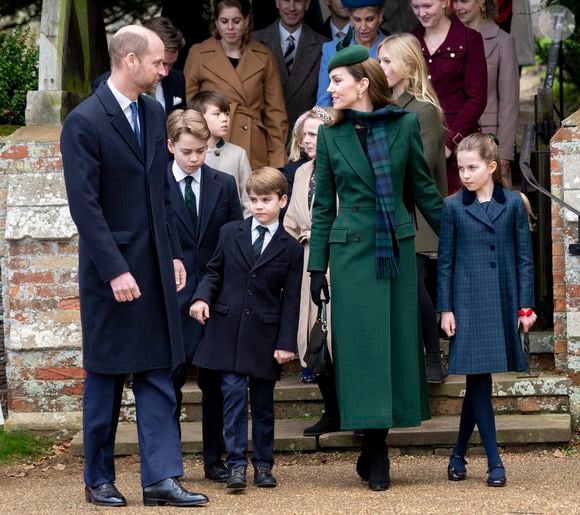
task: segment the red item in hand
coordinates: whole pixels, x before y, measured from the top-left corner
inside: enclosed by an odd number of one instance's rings
[[[527,308],[529,309],[522,309],[518,310],[518,316],[530,316],[534,314],[534,310],[531,308]]]

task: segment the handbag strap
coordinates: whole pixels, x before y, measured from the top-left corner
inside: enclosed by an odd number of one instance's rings
[[[327,326],[327,302],[323,301],[322,301],[318,308],[317,316],[317,320],[320,320],[324,327],[325,329]]]

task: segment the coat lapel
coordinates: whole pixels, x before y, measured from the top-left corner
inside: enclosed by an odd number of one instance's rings
[[[227,57],[219,41],[214,38],[209,38],[211,45],[210,51],[213,55],[204,62],[203,66],[207,68],[210,72],[218,77],[220,81],[223,81],[229,85],[246,101],[246,95],[241,81],[240,68],[244,61],[249,49],[244,52],[243,56],[238,65],[238,69],[234,69]],[[229,99],[231,103],[233,100]]]
[[[101,101],[106,111],[111,117],[111,124],[126,143],[131,150],[140,161],[144,163],[144,157],[136,138],[135,134],[130,125],[118,102],[113,95],[109,87],[104,82],[95,93]]]
[[[181,221],[186,228],[190,235],[196,241],[198,236],[194,233],[193,228],[189,214],[185,205],[184,199],[179,186],[173,175],[171,162],[168,166],[168,179],[173,209],[176,215]]]
[[[477,200],[476,194],[466,189],[463,190],[463,196],[462,200],[467,212],[473,217],[492,228],[494,227],[493,223],[501,214],[505,209],[506,198],[502,186],[495,185],[490,203],[486,211]]]
[[[280,224],[276,232],[272,237],[267,247],[263,251],[258,258],[255,263],[254,268],[258,268],[263,266],[273,259],[284,250],[284,243],[281,241],[287,237],[286,233],[282,234],[282,224]]]
[[[338,134],[334,137],[334,141],[339,153],[344,157],[344,160],[349,166],[370,188],[375,189],[376,185],[374,175],[368,159],[364,153],[354,126],[350,122],[345,122],[338,126]]]
[[[243,257],[247,264],[249,269],[253,268],[255,263],[251,241],[251,228],[253,217],[249,217],[239,225],[238,233],[236,236],[236,241],[239,248]]]
[[[199,238],[199,241],[202,241],[210,219],[215,207],[221,189],[221,185],[215,178],[214,174],[203,164],[201,171],[200,202]]]
[[[151,165],[155,156],[155,144],[156,132],[153,128],[166,121],[156,117],[154,111],[146,106],[144,99],[140,95],[139,102],[139,106],[141,125],[144,135],[143,134],[146,169],[147,173],[151,170]]]
[[[491,55],[493,54],[499,43],[499,39],[498,37],[500,28],[492,20],[488,20],[482,27],[480,32],[482,36],[486,43],[484,46],[485,54],[486,59],[489,60]]]
[[[317,61],[321,51],[314,37],[313,32],[305,23],[302,27],[302,31],[298,45],[291,75],[288,76],[285,65],[281,71],[281,76],[283,76],[283,84],[285,84],[286,92],[285,98],[287,102],[295,93],[301,89],[305,80],[309,77],[311,73],[317,73],[317,70],[311,70]]]

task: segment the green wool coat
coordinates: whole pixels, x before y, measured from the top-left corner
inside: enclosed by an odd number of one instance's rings
[[[331,280],[333,352],[336,385],[343,429],[383,428],[416,426],[429,417],[428,394],[424,374],[423,348],[419,329],[414,235],[415,225],[403,201],[404,187],[431,226],[438,233],[443,202],[431,178],[423,153],[418,122],[415,114],[407,113],[388,122],[387,126],[395,204],[396,232],[400,253],[399,272],[395,278],[376,279],[375,250],[375,175],[351,122],[345,121],[333,127],[321,127],[318,133],[316,171],[316,188],[308,271],[326,271],[329,264]]]

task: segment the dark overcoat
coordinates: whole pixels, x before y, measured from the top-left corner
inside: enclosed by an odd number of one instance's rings
[[[526,369],[527,365],[521,346],[517,323],[517,312],[521,307],[534,307],[533,276],[533,262],[530,233],[527,214],[520,194],[495,186],[487,211],[478,201],[475,194],[465,190],[445,199],[440,236],[438,272],[438,311],[453,311],[456,322],[456,334],[450,341],[449,372],[457,374],[473,374],[492,373]]]
[[[266,28],[253,33],[254,38],[265,45],[272,53],[277,63],[283,89],[290,133],[296,120],[301,114],[310,109],[316,104],[316,97],[318,85],[318,72],[320,65],[322,44],[329,40],[314,31],[306,24],[302,24],[302,30],[296,50],[294,62],[291,73],[289,74],[284,61],[283,50],[281,46],[279,25],[281,21],[277,20]]]
[[[182,257],[172,209],[166,172],[167,160],[167,139],[165,127],[165,113],[158,102],[143,95],[139,96],[140,123],[144,139],[144,153],[140,148],[132,128],[107,84],[103,83],[97,91],[67,116],[61,133],[61,150],[70,211],[79,233],[79,280],[84,368],[90,372],[108,374],[130,373],[175,366],[185,361],[179,321],[173,259]],[[142,293],[141,297],[131,302],[116,303],[110,284],[112,279],[127,271],[133,275]]]
[[[427,392],[424,374],[423,346],[419,331],[415,248],[414,244],[415,226],[409,211],[403,201],[405,189],[433,228],[438,232],[442,201],[431,177],[423,154],[417,117],[411,112],[388,120],[386,126],[390,155],[397,239],[400,254],[398,275],[391,278],[377,279],[375,250],[376,180],[371,164],[360,143],[352,123],[348,120],[333,127],[320,127],[318,135],[316,161],[316,189],[308,266],[308,271],[325,271],[330,264],[332,342],[337,391],[343,429],[356,429],[416,426],[429,416]]]
[[[277,349],[295,352],[298,326],[303,258],[303,248],[281,225],[257,260],[253,257],[251,232],[252,216],[243,221],[229,223],[221,229],[217,249],[207,267],[207,271],[194,294],[194,299],[202,299],[210,305],[210,317],[206,324],[205,332],[192,361],[200,367],[236,373],[268,380],[279,380],[281,368],[272,356]]]
[[[172,172],[172,161],[168,166],[168,180],[170,184],[172,205],[176,216],[176,226],[183,253],[183,260],[187,274],[187,286],[178,293],[179,306],[186,356],[192,357],[201,338],[202,332],[202,326],[189,316],[189,308],[191,304],[193,294],[201,278],[205,275],[207,264],[214,252],[218,241],[220,228],[228,222],[242,219],[242,213],[234,177],[205,165],[201,169],[201,183],[197,231],[194,229],[179,186]]]

